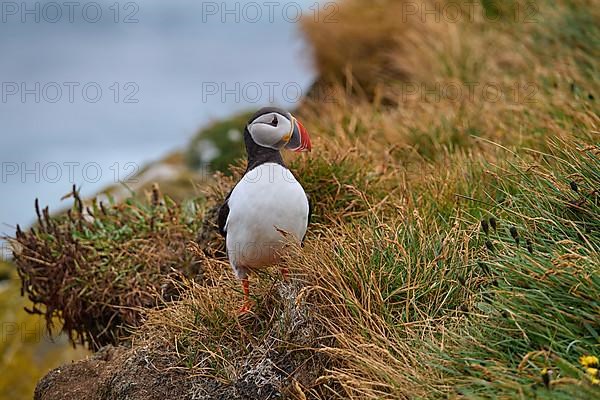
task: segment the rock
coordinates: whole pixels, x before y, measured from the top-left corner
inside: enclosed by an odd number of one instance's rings
[[[90,358],[59,367],[50,372],[38,383],[34,395],[34,400],[151,400],[184,399],[190,390],[191,383],[186,380],[183,374],[170,370],[162,370],[156,365],[162,365],[159,360],[153,359],[148,348],[129,349],[124,347],[107,346]]]

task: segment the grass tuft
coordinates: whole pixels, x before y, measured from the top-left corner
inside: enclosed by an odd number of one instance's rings
[[[147,203],[131,199],[121,204],[93,202],[87,207],[74,187],[70,195],[74,200],[72,208],[63,214],[51,216],[47,207],[41,211],[36,200],[37,225],[24,233],[19,227],[12,242],[17,270],[22,281],[22,291],[33,303],[28,312],[45,316],[49,330],[57,319],[61,321],[63,330],[73,343],[84,343],[94,350],[108,344],[114,344],[127,335],[127,330],[142,323],[140,309],[158,306],[159,299],[170,296],[170,282],[180,276],[199,273],[196,261],[185,249],[188,242],[194,239],[197,221],[193,203],[179,206],[167,197],[162,197],[156,187],[150,194]]]

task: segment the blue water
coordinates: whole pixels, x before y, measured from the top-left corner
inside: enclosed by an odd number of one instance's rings
[[[133,3],[102,0],[83,10],[88,1],[81,2],[69,16],[69,7],[61,7],[62,17],[57,19],[56,6],[64,2],[25,2],[32,13],[23,15],[22,2],[3,2],[0,18],[0,81],[3,87],[0,102],[0,234],[12,234],[15,225],[32,223],[34,198],[53,209],[61,208],[60,197],[71,189],[72,182],[81,185],[83,195],[90,195],[143,165],[185,145],[198,128],[214,120],[242,110],[255,109],[271,102],[291,108],[299,99],[297,88],[305,92],[314,78],[309,50],[302,40],[294,12],[299,3],[306,16],[313,12],[314,0],[283,1],[273,10],[272,19],[268,8],[262,7],[260,19],[254,9],[241,9],[247,2],[226,1],[227,7],[234,12],[223,16],[221,2],[203,2],[190,0],[146,1]],[[98,7],[103,15],[94,23]],[[231,90],[223,98],[221,89]],[[286,3],[293,3],[291,8],[283,9]]]

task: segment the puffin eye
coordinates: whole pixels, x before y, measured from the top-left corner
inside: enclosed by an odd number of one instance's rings
[[[275,127],[279,126],[278,125],[278,119],[276,115],[275,116],[274,114],[273,119],[270,124]]]

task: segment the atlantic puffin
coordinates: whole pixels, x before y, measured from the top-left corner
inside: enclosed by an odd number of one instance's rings
[[[303,241],[311,217],[312,209],[308,195],[292,173],[286,166],[280,152],[283,149],[299,152],[311,151],[311,141],[307,130],[291,113],[276,107],[267,107],[261,109],[250,118],[244,130],[244,138],[247,155],[247,167],[244,175],[226,197],[218,212],[218,227],[221,234],[225,237],[226,251],[230,264],[237,278],[242,281],[244,300],[240,313],[247,312],[250,308],[248,275],[251,271],[264,268],[280,261],[286,242],[293,241],[299,244]]]

